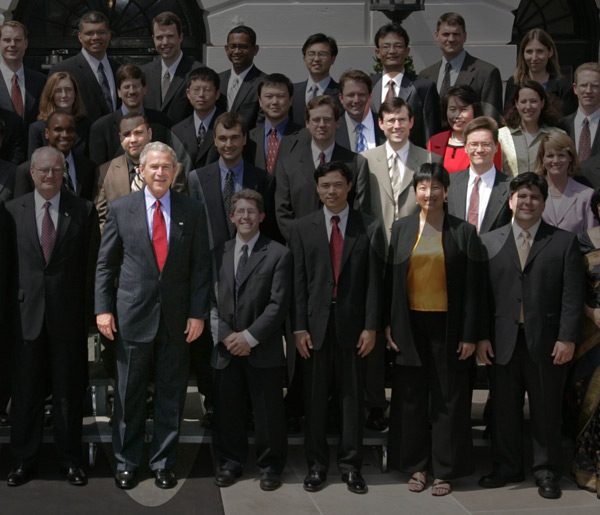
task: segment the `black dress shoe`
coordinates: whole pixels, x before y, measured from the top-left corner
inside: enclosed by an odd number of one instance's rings
[[[88,482],[87,477],[83,470],[79,467],[70,467],[68,468],[62,468],[61,471],[66,477],[68,483],[74,486],[85,486]]]
[[[368,492],[368,488],[364,479],[359,471],[352,471],[342,475],[342,479],[347,485],[348,490],[354,493],[359,494],[364,494]]]
[[[8,486],[12,486],[13,487],[22,485],[28,482],[30,478],[30,475],[28,471],[22,468],[17,468],[11,470],[8,476],[7,481]]]
[[[499,488],[504,486],[509,483],[518,483],[524,481],[524,474],[519,474],[511,476],[507,476],[503,475],[496,471],[495,471],[490,474],[485,476],[482,476],[478,482],[479,486],[483,488]]]
[[[241,472],[237,472],[229,469],[220,469],[215,476],[214,482],[217,486],[222,487],[229,487],[235,483],[235,479],[241,477]]]
[[[0,427],[9,427],[11,424],[10,416],[5,412],[1,412],[0,415]]]
[[[131,489],[135,487],[137,483],[137,471],[126,471],[117,471],[115,478],[115,483],[118,488],[126,490]]]
[[[561,497],[562,493],[560,486],[558,481],[553,478],[549,477],[545,477],[536,481],[536,485],[538,486],[538,492],[541,497],[548,499],[557,499]]]
[[[171,470],[162,469],[158,469],[154,471],[155,477],[155,485],[160,488],[165,489],[169,489],[174,488],[177,484],[177,480],[174,474]]]
[[[260,488],[265,491],[272,491],[277,489],[281,486],[281,482],[280,475],[272,472],[266,472],[262,474],[260,481]]]
[[[326,473],[321,471],[310,471],[306,477],[303,486],[306,491],[312,492],[316,492],[322,490],[326,481],[327,477]]]
[[[371,430],[377,431],[381,432],[386,430],[388,426],[388,422],[385,417],[384,412],[382,408],[372,408],[369,413],[368,417],[365,421],[365,427]]]

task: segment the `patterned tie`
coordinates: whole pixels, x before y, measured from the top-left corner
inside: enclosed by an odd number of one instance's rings
[[[233,170],[229,169],[227,173],[226,180],[222,195],[223,197],[223,204],[228,228],[230,237],[233,238],[236,232],[235,224],[231,221],[229,215],[231,211],[231,201],[234,194],[234,177]]]
[[[113,101],[107,77],[104,71],[104,67],[101,61],[98,66],[98,76],[99,82],[106,105],[108,108],[109,112],[113,112],[114,108]]]
[[[201,122],[200,125],[197,136],[198,146],[200,146],[203,144],[206,134],[206,129],[203,122]]]
[[[276,129],[272,126],[269,136],[267,144],[267,170],[271,175],[274,171],[274,167],[278,152],[280,142],[277,133]]]
[[[451,65],[448,61],[445,66],[445,69],[443,78],[439,94],[440,98],[442,98],[450,87],[450,77]]]
[[[52,204],[48,201],[44,202],[45,213],[42,222],[41,244],[46,264],[50,260],[55,240],[55,227],[50,214],[49,209]]]
[[[365,127],[361,122],[356,126],[355,130],[357,134],[356,141],[356,153],[360,153],[367,150],[367,141],[363,131]]]
[[[398,218],[400,189],[401,183],[401,179],[398,160],[399,160],[398,155],[395,153],[390,166],[389,171],[390,178],[392,190],[394,201],[394,218],[397,219]]]
[[[76,194],[76,190],[72,179],[69,172],[69,162],[65,160],[65,170],[63,173],[63,178],[66,190],[71,193]]]
[[[331,217],[331,221],[333,225],[330,240],[330,252],[334,275],[335,284],[332,297],[337,298],[337,288],[342,254],[343,246],[343,238],[339,226],[340,217],[336,215]]]
[[[167,69],[165,73],[163,76],[161,84],[161,101],[164,102],[166,96],[169,88],[170,87],[171,79],[170,73]]]
[[[15,111],[19,116],[23,116],[24,109],[23,106],[23,100],[22,95],[18,81],[18,77],[16,73],[12,76],[11,99]]]
[[[579,153],[578,151],[580,161],[583,161],[589,158],[591,151],[591,135],[589,125],[589,121],[587,117],[583,120],[583,125],[581,131],[579,143]]]
[[[144,185],[144,181],[140,173],[139,166],[135,166],[134,171],[135,173],[130,185],[131,192],[133,192],[138,191],[142,189]]]
[[[153,232],[152,236],[154,252],[159,270],[162,272],[167,257],[168,249],[168,244],[165,220],[161,208],[161,204],[158,199],[155,204],[155,209],[153,221]]]
[[[235,288],[234,297],[235,309],[234,313],[235,319],[235,329],[239,331],[238,320],[238,298],[239,288],[241,284],[243,277],[244,270],[247,264],[248,260],[248,245],[244,244],[241,249],[242,254],[239,259],[235,276]]]
[[[473,225],[479,230],[478,220],[479,212],[479,203],[480,199],[479,190],[479,184],[481,179],[478,175],[475,179],[471,194],[468,211],[468,217],[467,221]]]
[[[385,100],[388,100],[395,97],[396,96],[395,91],[395,83],[393,80],[389,80],[387,84],[388,90],[386,95]]]
[[[325,157],[326,157],[324,152],[320,152],[319,157],[319,165],[323,165],[325,162]]]
[[[240,79],[236,76],[234,79],[232,84],[228,91],[227,95],[228,111],[231,111],[236,97],[237,95],[240,84]]]
[[[318,94],[318,86],[317,84],[313,84],[308,90],[306,96],[306,103],[308,103],[311,99],[316,97]]]

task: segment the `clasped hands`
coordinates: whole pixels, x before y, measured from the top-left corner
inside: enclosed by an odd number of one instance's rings
[[[366,357],[374,348],[376,341],[376,330],[363,330],[360,335],[359,340],[356,346],[358,350],[358,355],[361,357]],[[307,360],[310,356],[310,351],[314,348],[310,334],[308,331],[302,331],[295,334],[295,341],[296,347],[301,356]]]

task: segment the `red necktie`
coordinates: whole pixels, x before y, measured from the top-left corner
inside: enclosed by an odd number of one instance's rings
[[[153,234],[152,238],[154,251],[159,270],[162,272],[167,256],[168,246],[165,220],[160,207],[161,203],[158,199],[155,205],[155,209],[153,221]]]
[[[324,152],[320,152],[319,157],[319,165],[323,165],[325,162],[325,157],[326,157]]]
[[[14,74],[12,78],[11,99],[15,111],[19,116],[23,116],[23,100],[20,88],[18,83],[18,79],[17,74]]]
[[[55,227],[50,214],[49,211],[51,204],[48,200],[44,203],[45,213],[42,221],[41,244],[44,256],[46,263],[48,262],[51,256],[55,240]]]
[[[395,90],[394,85],[395,87],[395,82],[392,80],[390,80],[387,85],[388,86],[388,90],[386,95],[385,100],[387,100],[395,97]]]
[[[479,202],[480,199],[479,194],[479,183],[481,179],[479,176],[476,176],[474,184],[472,190],[469,204],[468,219],[467,221],[473,225],[478,229]]]
[[[333,294],[333,298],[337,298],[337,287],[339,275],[342,254],[343,246],[343,238],[338,225],[340,218],[338,215],[330,217],[333,225],[330,240],[330,250],[335,282]]]
[[[275,161],[277,156],[279,145],[279,140],[276,129],[272,126],[270,133],[267,144],[267,170],[271,175],[274,170]]]

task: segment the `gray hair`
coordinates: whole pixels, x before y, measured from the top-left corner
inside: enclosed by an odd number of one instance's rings
[[[142,151],[140,155],[139,161],[141,166],[145,166],[148,152],[153,151],[169,153],[171,157],[174,167],[176,168],[178,164],[177,157],[175,151],[168,145],[162,142],[157,141],[155,142],[151,142],[146,145]]]
[[[60,158],[61,165],[65,170],[65,160],[64,156],[62,152],[56,148],[51,146],[44,146],[36,149],[33,153],[30,162],[30,168],[37,168],[38,162],[42,160],[48,152],[53,153]]]

